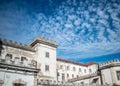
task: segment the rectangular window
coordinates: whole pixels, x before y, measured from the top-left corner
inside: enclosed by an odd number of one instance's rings
[[[74,78],[74,74],[72,74],[72,78]]]
[[[45,65],[45,71],[49,71],[49,65]]]
[[[60,65],[60,69],[63,69],[63,65]]]
[[[93,70],[89,69],[89,73],[93,72],[91,71]]]
[[[67,74],[67,78],[69,78],[69,74]]]
[[[49,58],[50,54],[49,56],[49,51],[48,53],[47,51],[45,56],[48,58]]]
[[[23,84],[19,83],[15,83],[14,86],[26,86]]]
[[[65,74],[62,74],[62,81],[66,80],[65,79]]]
[[[120,80],[120,71],[116,71],[117,79]]]
[[[7,54],[6,57],[10,59],[12,59],[12,54]]]
[[[74,66],[73,69],[74,72],[76,70]]]
[[[79,68],[79,72],[81,72],[81,68]]]
[[[67,68],[68,71],[70,69],[68,65]]]
[[[84,69],[85,74],[86,73],[86,69]]]
[[[26,57],[21,57],[21,61],[27,60]]]

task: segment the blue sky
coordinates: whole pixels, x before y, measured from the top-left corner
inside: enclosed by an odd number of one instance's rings
[[[101,62],[113,59],[120,58],[120,0],[0,0],[0,37],[4,38],[11,39],[14,41],[21,42],[25,44],[29,43],[32,40],[37,36],[40,36],[48,38],[56,41],[58,45],[57,54],[57,56],[63,58],[72,60],[76,61],[85,62],[93,61],[97,62]]]

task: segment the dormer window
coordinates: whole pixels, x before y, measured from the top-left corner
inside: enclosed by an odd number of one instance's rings
[[[46,52],[45,55],[48,59],[50,55],[49,56],[49,52]]]

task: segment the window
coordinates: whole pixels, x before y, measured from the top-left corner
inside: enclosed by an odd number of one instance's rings
[[[60,69],[63,69],[63,65],[60,65]]]
[[[65,79],[65,74],[62,74],[62,81],[66,80]]]
[[[67,74],[67,78],[69,78],[69,74]]]
[[[57,76],[60,76],[59,72],[57,72]]]
[[[49,57],[49,52],[46,52],[46,57],[50,58]]]
[[[45,71],[49,71],[49,65],[45,65]]]
[[[116,71],[117,79],[120,80],[120,71]]]
[[[74,74],[72,74],[72,78],[74,78]]]
[[[10,59],[12,59],[12,54],[7,54],[6,57]]]
[[[74,66],[73,69],[74,72],[76,70]]]
[[[85,82],[81,82],[82,86],[84,83]]]
[[[91,71],[93,70],[89,69],[89,73],[93,72]]]
[[[15,83],[14,86],[26,86],[23,84],[19,83]]]
[[[27,60],[26,57],[21,57],[21,61]]]
[[[79,72],[81,72],[81,68],[79,68]]]
[[[68,65],[67,68],[68,71],[70,69]]]
[[[86,73],[86,69],[84,69],[85,74]]]

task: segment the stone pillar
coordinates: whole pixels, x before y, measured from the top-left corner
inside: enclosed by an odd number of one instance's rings
[[[34,73],[34,86],[37,86],[37,82],[38,84],[37,79],[37,73]]]

